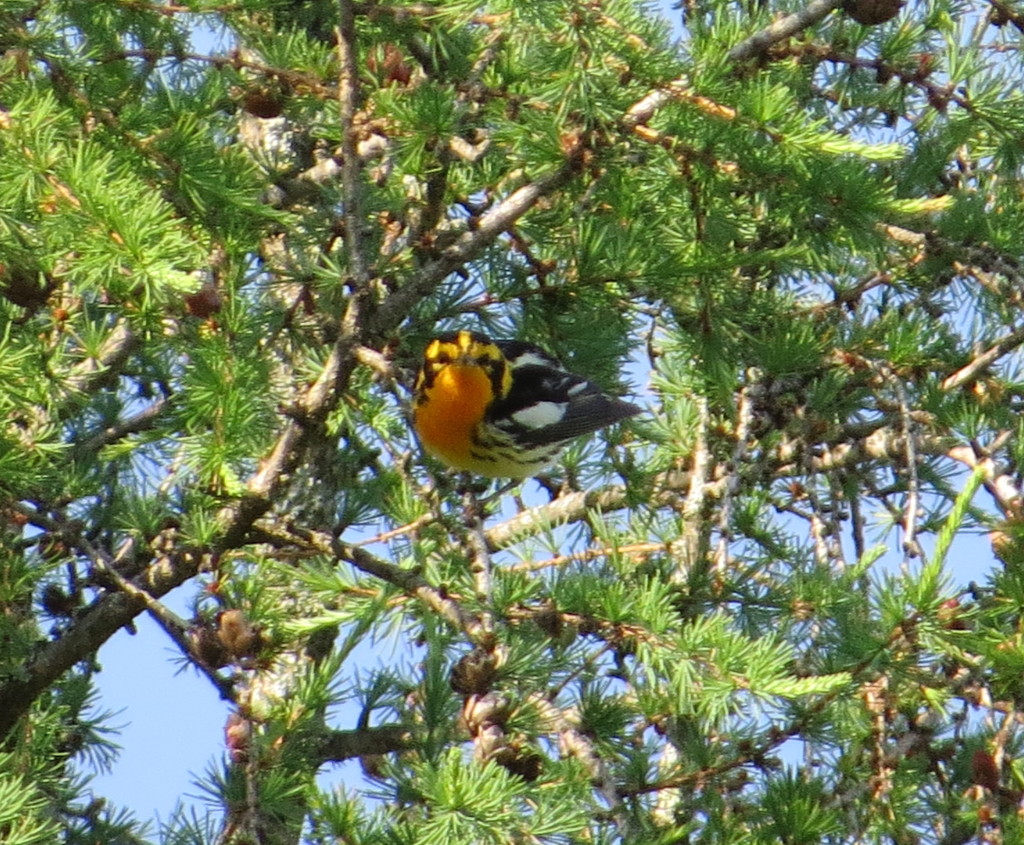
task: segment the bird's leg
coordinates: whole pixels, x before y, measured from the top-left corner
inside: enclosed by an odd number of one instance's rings
[[[523,482],[521,479],[513,479],[482,498],[478,499],[478,503],[482,507],[489,505],[493,502],[497,501],[502,496]]]

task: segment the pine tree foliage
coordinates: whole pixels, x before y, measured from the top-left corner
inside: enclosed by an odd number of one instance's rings
[[[6,843],[466,845],[518,843],[1010,843],[1024,841],[1024,583],[1023,274],[1024,10],[1005,0],[684,1],[678,9],[626,0],[302,0],[0,0],[0,840]],[[575,445],[546,477],[500,492],[449,473],[421,453],[409,427],[410,383],[427,339],[452,327],[535,341],[607,389],[638,395],[646,414]],[[89,773],[116,764],[117,703],[96,696],[97,649],[146,613],[225,707],[225,734],[191,798],[157,828],[93,792]],[[192,598],[185,617],[164,602],[179,586]],[[347,760],[344,789],[322,785]]]

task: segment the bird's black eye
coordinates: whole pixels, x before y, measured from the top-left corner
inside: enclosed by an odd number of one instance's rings
[[[485,368],[491,368],[499,362],[488,352],[477,355],[474,360],[474,363],[479,366]]]
[[[441,352],[436,355],[433,362],[437,365],[446,365],[450,363],[452,359],[450,354],[446,352]]]

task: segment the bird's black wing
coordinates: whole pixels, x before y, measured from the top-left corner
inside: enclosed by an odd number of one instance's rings
[[[533,357],[532,351],[528,363],[513,358],[514,370],[513,386],[508,395],[489,409],[488,418],[496,425],[511,434],[524,445],[542,445],[567,441],[640,413],[641,409],[634,405],[607,395],[596,384]]]

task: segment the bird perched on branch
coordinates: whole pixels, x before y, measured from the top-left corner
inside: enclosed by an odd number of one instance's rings
[[[465,330],[441,334],[428,344],[415,386],[414,425],[424,449],[452,468],[490,477],[527,478],[547,469],[572,440],[642,412],[639,407],[609,395],[583,377],[567,372],[558,361],[537,346],[519,341],[494,340],[482,334]]]

